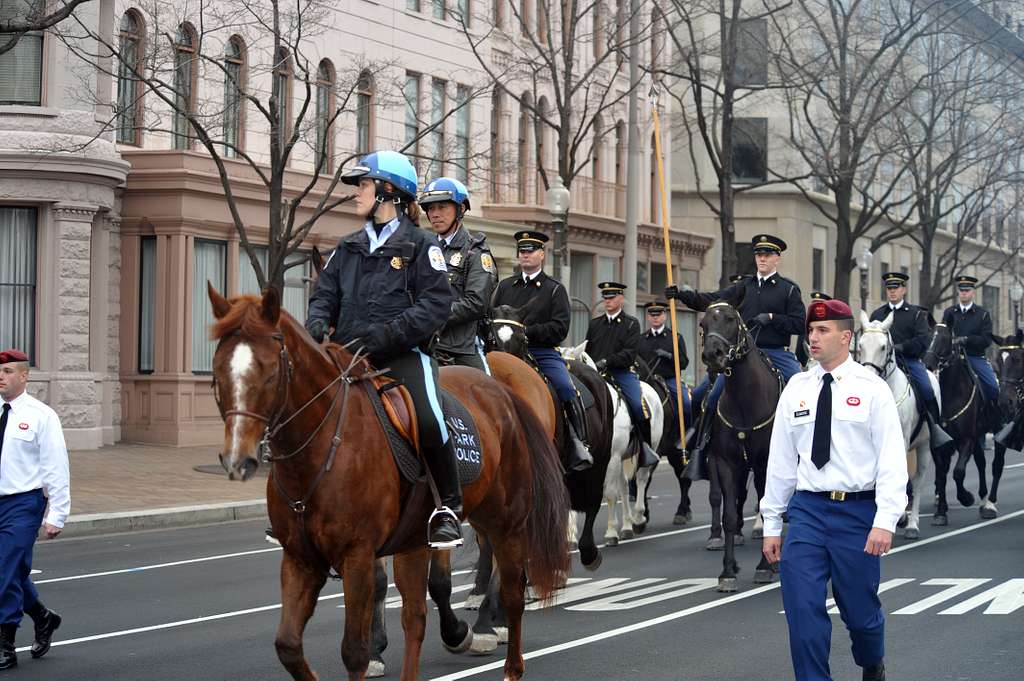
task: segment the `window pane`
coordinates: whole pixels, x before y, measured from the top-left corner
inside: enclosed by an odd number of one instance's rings
[[[661,297],[667,284],[667,268],[665,264],[661,263],[651,262],[650,279],[651,277],[650,291]]]
[[[318,167],[322,159],[324,165],[320,172],[328,173],[331,171],[329,154],[330,150],[328,123],[331,114],[330,109],[330,84],[322,83],[317,86],[316,110],[317,114],[316,125],[316,155],[315,162]]]
[[[733,180],[738,183],[750,183],[763,182],[767,180],[767,118],[736,118],[734,122],[733,147],[732,157],[733,165]]]
[[[154,372],[155,324],[156,279],[155,275],[156,255],[156,237],[142,237],[140,247],[140,296],[139,319],[139,345],[138,366],[140,374]]]
[[[13,347],[21,349],[34,359],[36,260],[37,209],[33,207],[0,207],[0,347],[8,348]]]
[[[823,278],[824,254],[823,250],[816,248],[812,250],[812,290],[817,291],[821,291],[823,286]]]
[[[418,12],[420,11],[420,0],[406,0],[406,9]]]
[[[0,55],[0,104],[16,104],[37,106],[41,104],[42,60],[43,34],[31,33],[22,36],[13,48]],[[2,41],[7,42],[5,36]]]
[[[420,83],[419,74],[407,73],[403,93],[405,100],[404,124],[405,128],[405,144],[410,145],[406,151],[411,155],[416,156],[419,145],[417,139],[419,132],[419,113]],[[414,159],[414,164],[418,166],[418,159]]]
[[[188,145],[188,122],[185,113],[190,111],[192,98],[191,94],[192,86],[191,71],[192,57],[191,53],[183,50],[177,50],[176,55],[176,60],[174,77],[175,99],[175,112],[173,118],[174,149],[186,149]]]
[[[569,343],[573,345],[581,343],[586,336],[587,329],[591,315],[591,305],[595,298],[594,255],[590,253],[570,253],[570,295],[574,300],[570,301],[572,311],[570,325]],[[580,300],[584,304],[580,304],[575,301]]]
[[[251,264],[249,256],[245,249],[239,246],[239,294],[261,295],[261,291],[255,271]],[[257,246],[252,248],[254,248],[256,257],[262,268],[266,277],[267,272],[267,263],[268,251],[267,247]]]
[[[224,96],[225,100],[224,119],[224,143],[234,146],[239,145],[239,137],[241,102],[241,94],[239,88],[241,74],[241,64],[236,61],[228,61],[225,66]],[[223,152],[224,157],[237,158],[237,152],[234,148],[226,147]]]
[[[469,87],[459,85],[457,89],[456,100],[456,106],[459,107],[456,116],[456,137],[455,160],[456,166],[455,177],[464,183],[468,182],[469,146],[470,124],[470,117],[471,109],[468,103],[469,97]]]
[[[740,21],[737,29],[735,79],[737,85],[755,86],[767,84],[767,20],[763,18]]]
[[[209,373],[212,369],[212,360],[217,343],[209,338],[209,327],[215,320],[205,284],[209,280],[218,291],[224,292],[226,288],[226,244],[219,242],[203,241],[197,239],[194,243],[194,271],[192,291],[192,372]]]
[[[287,270],[285,274],[285,289],[283,295],[283,307],[300,323],[305,323],[307,306],[307,283],[305,279],[309,276],[310,265],[307,258],[302,264]],[[308,256],[308,253],[296,253],[296,255]]]
[[[443,20],[445,17],[445,0],[432,0],[433,10],[433,17],[437,19]]]
[[[136,142],[135,125],[135,114],[136,82],[130,67],[138,63],[138,42],[135,37],[123,36],[121,40],[121,49],[122,59],[118,68],[119,72],[117,86],[117,142],[132,144]]]
[[[440,80],[433,80],[431,90],[431,125],[434,126],[430,134],[431,142],[431,148],[430,152],[431,158],[426,175],[428,180],[444,174],[445,142],[444,126],[446,83]]]

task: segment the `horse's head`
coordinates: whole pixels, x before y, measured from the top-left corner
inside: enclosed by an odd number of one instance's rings
[[[998,345],[997,361],[1000,385],[999,404],[1001,410],[1006,418],[1013,418],[1017,410],[1021,392],[1024,391],[1024,333],[1019,328],[1015,335],[1009,335],[1004,338],[992,336]]]
[[[574,360],[582,362],[592,369],[596,370],[596,365],[590,356],[586,352],[586,348],[588,343],[585,339],[583,342],[575,346],[569,347],[559,347],[560,353],[565,360]]]
[[[724,373],[733,363],[747,352],[752,344],[749,332],[737,309],[725,301],[719,301],[708,306],[700,323],[700,333],[703,341],[702,358],[708,368],[717,373]]]
[[[528,310],[526,305],[517,308],[509,305],[499,305],[492,310],[492,317],[489,323],[490,328],[488,349],[502,351],[520,358],[527,358],[528,348],[528,342],[525,332],[525,321]]]
[[[208,284],[208,292],[217,322],[211,327],[211,338],[219,341],[213,359],[214,395],[225,423],[225,438],[220,460],[231,479],[247,480],[258,468],[260,443],[270,426],[280,417],[285,405],[291,364],[279,324],[281,313],[281,299],[275,288],[270,288],[263,297],[241,296],[228,300]]]
[[[856,357],[858,362],[875,370],[881,378],[886,376],[888,366],[894,359],[894,346],[890,332],[893,321],[893,315],[892,311],[883,321],[871,321],[865,311],[860,310],[861,328],[856,341]]]
[[[927,348],[922,360],[928,370],[935,372],[951,362],[953,351],[952,334],[950,329],[944,323],[936,323],[932,330]]]

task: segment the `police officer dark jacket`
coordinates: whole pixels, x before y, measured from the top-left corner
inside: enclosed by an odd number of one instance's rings
[[[457,353],[474,353],[479,324],[483,318],[497,279],[497,270],[483,234],[472,234],[461,226],[449,241],[441,239],[441,248],[447,265],[449,282],[455,299],[452,305],[450,318],[441,333],[437,345],[439,350]]]
[[[666,324],[661,327],[660,332],[655,332],[654,327],[650,328],[642,334],[638,349],[638,355],[649,367],[653,367],[655,373],[670,382],[675,380],[674,366],[671,356],[673,352],[672,329]],[[680,370],[685,370],[689,362],[685,342],[682,336],[676,333],[680,356]],[[652,303],[645,306],[649,311],[665,305]],[[658,355],[659,350],[668,355]]]
[[[590,321],[587,334],[587,352],[595,362],[606,361],[607,369],[615,371],[628,370],[634,366],[640,343],[641,329],[639,320],[620,310],[614,318],[610,318],[604,313]]]
[[[501,281],[496,287],[491,306],[508,305],[518,308],[530,304],[524,324],[529,345],[552,348],[560,344],[568,335],[571,313],[569,298],[565,287],[559,282],[540,271],[527,283],[520,272]]]
[[[890,332],[897,351],[903,358],[918,359],[922,357],[927,347],[930,330],[927,319],[927,312],[921,307],[911,304],[904,299],[898,307],[894,309],[890,303],[886,303],[872,312],[870,316],[871,321],[884,321],[889,314],[893,313],[893,321]],[[905,283],[908,277],[901,273],[889,273],[883,276],[888,284],[889,278]]]
[[[342,344],[363,336],[370,325],[385,322],[388,336],[386,346],[404,351],[414,347],[426,348],[433,335],[448,317],[453,298],[447,275],[444,257],[435,237],[422,230],[402,212],[396,230],[384,244],[371,253],[368,233],[363,229],[342,238],[319,278],[309,304],[307,324],[314,318],[323,319],[336,328],[330,339]]]
[[[949,327],[954,337],[965,337],[964,347],[967,355],[978,357],[983,357],[986,349],[991,343],[991,335],[993,328],[991,317],[987,310],[973,303],[965,313],[960,305],[956,304],[947,308],[944,312],[942,321]]]

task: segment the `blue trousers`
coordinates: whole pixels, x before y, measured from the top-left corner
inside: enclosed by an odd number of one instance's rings
[[[981,384],[983,395],[988,400],[994,400],[998,395],[999,388],[997,379],[991,366],[985,358],[967,355],[967,359],[973,369],[977,375]]]
[[[538,365],[542,373],[554,386],[561,402],[573,400],[576,396],[576,391],[569,374],[567,364],[558,351],[552,348],[535,346],[527,348]]]
[[[0,496],[0,624],[19,624],[25,609],[30,608],[38,599],[38,594],[30,578],[33,546],[38,532],[42,524],[46,501],[41,489],[29,492]]]
[[[769,357],[773,364],[780,372],[786,382],[794,375],[801,372],[802,369],[794,354],[788,350],[783,348],[760,348],[763,353]]]
[[[610,372],[616,383],[620,389],[625,401],[633,423],[639,429],[645,420],[642,405],[642,392],[639,379],[635,373],[630,370],[620,370]]]
[[[908,373],[908,377],[920,393],[927,401],[935,398],[934,391],[925,367],[920,359],[914,359],[904,358],[904,362]]]
[[[835,502],[811,493],[796,491],[788,507],[789,528],[784,541],[780,564],[781,589],[789,631],[791,656],[797,681],[831,681],[829,662],[832,623],[826,608],[827,586],[831,580],[833,596],[851,637],[853,658],[857,666],[866,667],[878,664],[884,656],[884,618],[877,593],[880,580],[880,558],[863,551],[877,508],[872,500]]]
[[[672,381],[665,381],[669,389],[668,392],[669,403],[668,408],[671,411],[665,415],[666,423],[678,421],[678,404],[681,394],[683,401],[684,418],[688,427],[692,425],[691,420],[691,392],[688,386]]]

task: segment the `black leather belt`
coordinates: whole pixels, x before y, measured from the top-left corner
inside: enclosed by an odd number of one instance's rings
[[[868,500],[875,500],[875,489],[856,492],[830,491],[808,491],[809,494],[824,497],[832,501],[840,502],[845,501]]]

